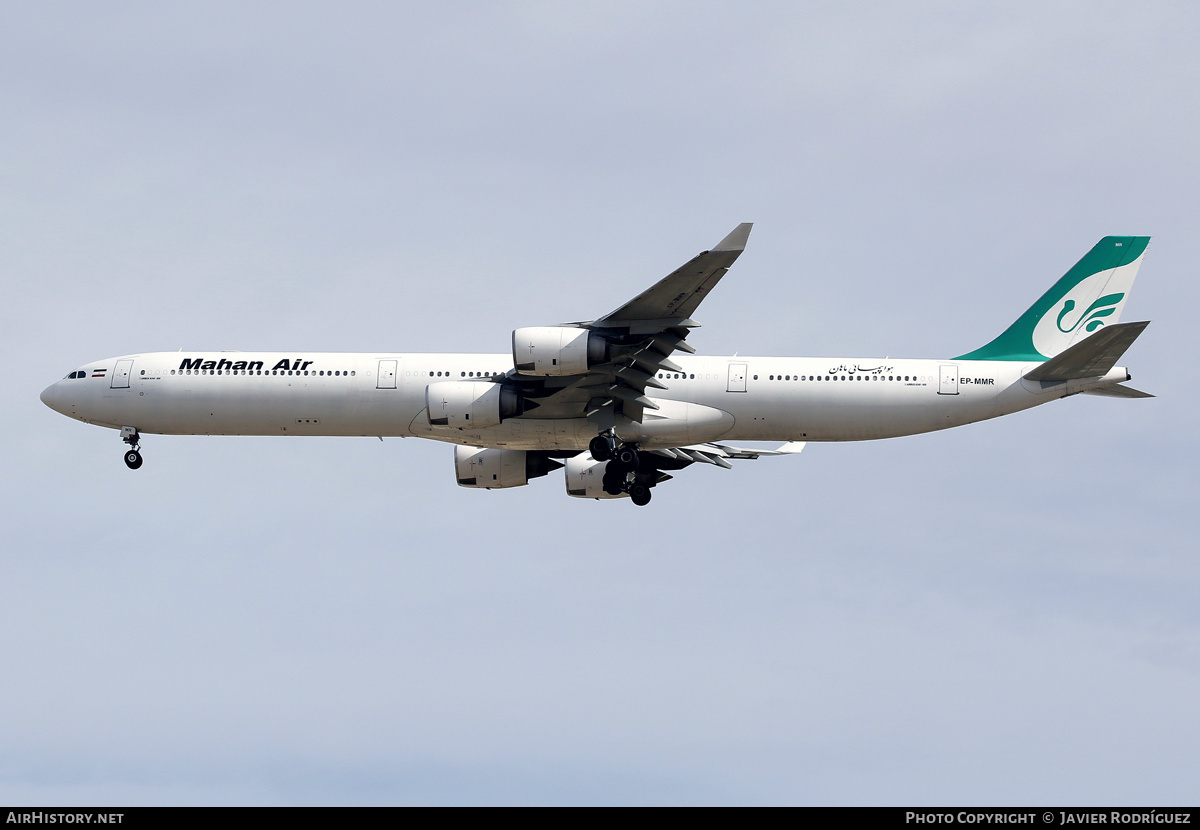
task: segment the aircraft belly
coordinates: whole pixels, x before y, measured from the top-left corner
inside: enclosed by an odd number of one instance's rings
[[[494,427],[478,430],[458,429],[430,426],[423,409],[412,421],[410,427],[411,433],[421,437],[465,445],[499,449],[543,450],[583,450],[597,433],[596,425],[584,419],[541,419],[519,418],[509,419]]]

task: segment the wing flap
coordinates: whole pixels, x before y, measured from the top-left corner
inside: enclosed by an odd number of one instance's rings
[[[788,442],[773,450],[749,449],[714,443],[692,445],[676,448],[677,452],[685,453],[696,461],[715,464],[731,469],[727,459],[747,459],[752,460],[765,456],[776,456],[796,454],[802,452],[805,446],[805,442]]]

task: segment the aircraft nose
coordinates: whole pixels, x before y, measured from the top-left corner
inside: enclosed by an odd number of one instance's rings
[[[59,411],[57,404],[58,390],[58,384],[56,383],[45,388],[40,395],[40,400],[47,406],[55,411]]]

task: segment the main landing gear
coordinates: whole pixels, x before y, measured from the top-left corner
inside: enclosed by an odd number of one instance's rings
[[[121,432],[122,441],[129,445],[130,449],[125,452],[124,460],[128,468],[134,470],[138,469],[142,466],[143,460],[139,451],[140,447],[140,435],[135,427],[122,427]]]
[[[615,445],[615,439],[611,431],[598,435],[591,440],[589,444],[589,450],[593,459],[598,462],[609,461],[612,457]]]
[[[635,505],[642,506],[649,504],[651,497],[651,488],[657,475],[656,471],[651,470],[646,473],[639,473],[640,457],[635,444],[618,444],[615,434],[610,430],[593,438],[588,447],[593,459],[599,462],[607,461],[602,481],[603,490],[610,495],[619,495],[627,492]]]

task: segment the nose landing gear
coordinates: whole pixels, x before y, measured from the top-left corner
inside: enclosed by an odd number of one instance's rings
[[[134,470],[138,469],[142,466],[143,460],[139,451],[140,447],[140,435],[135,427],[122,427],[121,432],[121,437],[122,441],[129,445],[130,449],[124,454],[124,460],[128,468]]]

